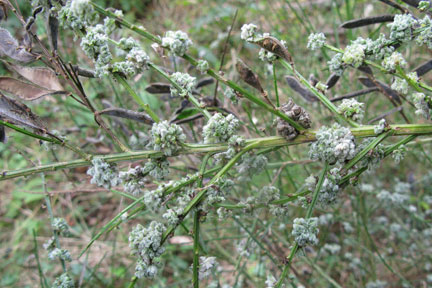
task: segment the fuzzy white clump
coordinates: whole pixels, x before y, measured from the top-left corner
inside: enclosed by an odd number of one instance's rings
[[[401,145],[400,147],[392,152],[391,156],[394,160],[396,164],[399,164],[405,157],[407,149],[406,148],[404,145]]]
[[[430,118],[431,110],[429,107],[428,103],[426,101],[427,99],[425,94],[420,92],[410,95],[412,96],[410,97],[416,109],[415,114],[419,115],[427,119],[429,119]]]
[[[71,262],[73,260],[69,251],[65,249],[63,249],[55,248],[50,251],[49,250],[48,257],[51,261],[52,260],[60,259],[67,262]]]
[[[432,30],[431,32],[432,21],[428,14],[423,19],[419,20],[419,27],[423,29],[419,29],[419,33],[416,36],[416,43],[421,46],[421,45],[426,44],[429,49],[432,49]],[[426,2],[430,2],[428,1],[423,1]]]
[[[51,224],[52,228],[57,231],[60,235],[68,235],[69,233],[69,227],[65,219],[63,218],[54,218]]]
[[[209,68],[209,63],[205,60],[199,60],[198,63],[197,67],[196,65],[197,70],[201,72],[201,74],[206,74],[206,73]]]
[[[186,33],[182,31],[167,31],[165,35],[162,39],[162,46],[170,49],[171,52],[178,56],[183,56],[187,51],[189,47],[193,44],[192,42],[188,37],[187,33]]]
[[[149,144],[154,150],[159,151],[163,151],[164,155],[171,156],[175,153],[180,149],[180,145],[187,139],[181,127],[175,124],[171,124],[166,120],[158,123],[154,123],[151,130],[151,140]]]
[[[259,59],[265,62],[271,63],[278,59],[278,56],[275,54],[263,48],[262,47],[259,51]]]
[[[386,25],[390,28],[390,36],[389,36],[391,40],[401,41],[403,42],[411,40],[412,36],[412,29],[414,29],[417,24],[418,24],[416,19],[412,16],[409,14],[397,14],[399,15],[395,15],[393,22]]]
[[[166,230],[164,225],[153,220],[147,228],[146,228],[139,224],[129,233],[129,246],[133,255],[137,256],[139,258],[136,265],[135,276],[139,278],[153,278],[157,274],[159,262],[157,258],[161,256],[165,250],[161,243],[163,235]]]
[[[356,148],[354,140],[354,137],[349,129],[341,126],[336,123],[331,127],[321,127],[316,134],[316,141],[312,143],[310,147],[309,156],[314,160],[319,160],[328,162],[330,164],[339,163],[343,163],[348,160],[352,159],[356,154]]]
[[[317,234],[319,233],[318,224],[318,219],[315,217],[309,219],[299,218],[294,219],[293,224],[293,228],[292,235],[295,239],[296,243],[301,247],[309,245],[317,245],[318,241]]]
[[[240,124],[238,119],[234,115],[230,114],[225,117],[220,113],[216,113],[209,119],[207,123],[203,128],[204,143],[212,143],[227,142],[236,132]]]
[[[244,24],[241,28],[241,36],[240,34],[241,39],[242,39],[249,42],[253,42],[258,35],[257,31],[258,27],[256,25],[252,24]]]
[[[224,94],[225,98],[229,99],[233,104],[237,104],[238,102],[238,98],[235,92],[236,91],[229,87],[228,87],[224,90]]]
[[[120,184],[120,180],[118,177],[117,172],[114,165],[109,164],[100,158],[96,158],[92,160],[92,167],[87,170],[88,175],[92,176],[91,183],[107,189],[109,189]]]
[[[80,45],[87,56],[95,61],[96,74],[100,77],[107,74],[108,72],[109,65],[113,57],[109,49],[108,41],[109,41],[108,35],[105,32],[103,25],[99,24],[98,25],[87,28],[87,33],[82,37]]]
[[[364,116],[364,112],[363,108],[364,104],[359,102],[355,99],[343,99],[342,103],[340,104],[338,108],[338,112],[343,114],[344,116],[353,120],[357,122],[361,122],[362,121]]]
[[[171,95],[174,96],[186,97],[190,94],[191,94],[196,84],[196,78],[191,76],[187,73],[175,72],[170,76],[173,81],[181,88],[179,89],[171,85],[170,89]]]
[[[357,68],[361,66],[365,58],[365,47],[362,45],[354,43],[346,47],[341,60],[346,64],[348,65],[352,65],[353,67]]]
[[[338,183],[341,179],[340,172],[340,168],[332,168],[328,173],[324,179],[321,187],[319,192],[317,201],[320,205],[324,207],[328,205],[334,204],[337,200],[339,195],[340,189]],[[318,180],[317,178],[311,175],[305,181],[306,188],[311,191],[315,190]]]
[[[378,280],[370,282],[369,281],[366,285],[366,288],[384,288],[388,287],[388,286],[387,282]]]
[[[407,94],[408,92],[409,87],[408,82],[404,79],[399,78],[395,78],[395,79],[391,86],[392,89],[402,94]]]
[[[61,25],[65,28],[70,28],[73,30],[79,30],[96,24],[99,18],[99,16],[95,11],[89,0],[72,0],[67,2],[61,9],[58,13],[58,18]]]
[[[64,273],[55,279],[55,280],[52,286],[52,288],[73,288],[75,287],[74,282],[70,276],[66,273]]]
[[[342,60],[343,54],[341,53],[337,53],[337,54],[333,56],[331,60],[327,62],[328,67],[329,65],[329,70],[339,76],[341,76],[343,73],[344,69],[344,65]]]
[[[309,35],[308,39],[307,48],[311,50],[316,50],[320,49],[325,45],[326,39],[324,33],[313,33]]]
[[[202,280],[209,277],[210,275],[217,267],[219,265],[217,261],[216,262],[216,257],[209,257],[201,256],[199,259],[199,280]]]
[[[401,53],[397,52],[393,52],[391,55],[385,58],[384,59],[382,63],[383,66],[386,70],[391,71],[395,71],[396,67],[399,66],[402,68],[406,67],[407,65],[407,63],[403,57]]]
[[[374,126],[374,132],[376,135],[380,134],[385,131],[385,130],[387,123],[385,119],[381,119],[378,124]]]

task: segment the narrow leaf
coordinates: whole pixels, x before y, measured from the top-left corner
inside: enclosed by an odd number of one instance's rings
[[[66,91],[59,91],[49,90],[29,83],[16,79],[9,77],[0,77],[0,90],[7,92],[23,100],[35,100],[45,96],[54,95],[59,95],[67,93]]]
[[[348,21],[345,22],[340,25],[341,28],[350,29],[371,25],[379,23],[392,22],[394,19],[394,15],[382,15],[378,16],[366,17],[364,18],[356,19]]]
[[[326,82],[327,88],[328,89],[332,88],[338,81],[340,78],[340,76],[334,73],[332,73],[329,77]]]
[[[208,78],[204,78],[198,81],[197,85],[196,83],[196,88],[198,89],[203,87],[214,83],[214,79],[211,77],[206,77]]]
[[[432,60],[430,60],[422,64],[413,70],[417,73],[417,74],[419,77],[424,75],[429,72],[432,68]]]
[[[263,38],[255,42],[257,44],[263,48],[275,54],[285,60],[289,63],[293,63],[292,58],[290,54],[283,44],[277,39],[271,36],[264,36]]]
[[[375,91],[379,91],[378,87],[372,87],[370,88],[364,89],[355,91],[341,96],[330,99],[330,101],[335,102],[340,101],[344,99],[348,99],[356,97],[370,93]]]
[[[48,36],[51,46],[52,50],[57,51],[58,45],[58,34],[59,22],[57,18],[51,15],[51,13],[50,13],[47,20],[47,26]]]
[[[32,128],[40,132],[45,132],[46,130],[45,126],[37,115],[33,114],[30,109],[25,105],[19,102],[9,98],[0,93],[0,117],[15,124],[20,126],[24,126]]]
[[[262,93],[264,93],[264,90],[261,85],[258,77],[242,60],[238,59],[236,64],[236,68],[242,80]]]
[[[7,56],[15,60],[26,63],[31,62],[37,59],[37,55],[31,53],[26,51],[24,47],[20,47],[17,40],[4,28],[0,28],[0,57]]]
[[[298,81],[295,77],[291,76],[285,76],[285,78],[289,86],[296,92],[306,100],[310,102],[314,102],[318,101],[317,97],[300,83]]]
[[[31,82],[43,88],[50,90],[56,91],[60,91],[64,90],[64,89],[59,80],[56,73],[52,70],[46,67],[26,67],[12,64],[8,63],[10,68],[17,72],[17,73]]]
[[[147,124],[152,125],[154,122],[147,114],[142,112],[138,112],[121,108],[108,108],[98,112],[102,115],[107,115],[117,117],[129,119]]]
[[[166,83],[151,83],[150,85],[145,88],[145,89],[148,93],[155,94],[163,94],[170,93],[170,85]]]
[[[384,83],[378,80],[375,80],[375,82],[366,77],[358,77],[359,81],[365,86],[370,88],[375,87],[381,88],[388,96],[394,100],[399,103],[401,103],[400,97],[399,96],[397,92]]]

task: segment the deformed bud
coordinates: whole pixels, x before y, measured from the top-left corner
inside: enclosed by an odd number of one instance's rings
[[[311,119],[309,113],[305,109],[298,105],[294,103],[292,99],[290,98],[287,103],[283,104],[280,108],[282,112],[305,128],[311,128]],[[280,135],[289,140],[294,138],[298,135],[298,131],[287,122],[280,118],[277,121],[277,130]]]

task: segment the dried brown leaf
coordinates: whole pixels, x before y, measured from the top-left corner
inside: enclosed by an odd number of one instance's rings
[[[37,59],[37,55],[31,53],[26,51],[24,47],[20,47],[17,40],[4,28],[0,28],[0,57],[7,56],[17,61],[26,63],[31,62]]]
[[[45,132],[46,130],[45,126],[39,117],[31,112],[30,108],[23,104],[15,100],[11,99],[0,93],[0,117],[16,125],[28,127],[32,128],[39,132]]]
[[[296,92],[306,100],[310,102],[315,102],[319,99],[300,83],[298,81],[295,77],[291,76],[285,76],[285,78],[289,86]]]
[[[148,114],[142,112],[138,112],[121,108],[117,108],[113,107],[112,108],[108,108],[98,112],[100,113],[98,114],[103,114],[111,116],[129,119],[140,122],[150,125],[151,125],[155,122],[148,115]]]
[[[341,28],[350,29],[376,24],[378,23],[391,22],[394,20],[394,15],[379,15],[381,16],[376,16],[368,17],[347,21],[340,25]]]
[[[290,54],[283,44],[277,39],[271,36],[264,36],[263,38],[255,42],[257,44],[263,48],[269,51],[286,60],[287,62],[292,63],[292,58]]]
[[[376,83],[367,77],[358,77],[359,81],[365,86],[369,88],[377,87],[382,89],[390,98],[394,100],[398,103],[400,104],[401,102],[401,100],[398,93],[394,90],[384,83],[378,80],[375,80]]]
[[[238,59],[236,64],[236,68],[242,80],[262,93],[264,93],[264,90],[261,85],[258,77],[242,60]]]
[[[43,88],[50,90],[56,91],[60,91],[64,90],[64,89],[59,80],[55,72],[49,68],[45,67],[26,67],[12,64],[8,63],[8,66],[20,75],[28,80],[33,83]]]
[[[165,83],[152,83],[144,89],[146,90],[146,91],[152,94],[163,94],[170,93],[170,85]]]
[[[67,93],[66,91],[58,91],[46,89],[33,84],[28,83],[14,78],[8,77],[0,77],[0,90],[7,92],[23,100],[35,100],[45,96],[54,95],[59,95]]]

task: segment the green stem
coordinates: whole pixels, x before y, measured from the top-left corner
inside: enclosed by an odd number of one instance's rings
[[[152,111],[148,104],[144,103],[143,101],[136,93],[128,83],[121,75],[117,73],[113,73],[113,74],[115,78],[128,92],[132,97],[156,123],[160,122],[160,120],[156,113]]]
[[[284,113],[274,108],[262,100],[261,98],[254,95],[238,85],[232,81],[226,79],[215,70],[213,69],[208,69],[207,74],[212,77],[230,87],[235,90],[254,103],[288,122],[292,126],[299,131],[306,130],[303,127],[289,117]],[[138,27],[119,17],[118,17],[112,12],[103,8],[92,2],[90,2],[94,7],[97,12],[105,16],[115,19],[117,23],[158,44],[161,44],[161,39],[158,37],[150,33],[145,29],[141,27]],[[181,57],[196,67],[199,62],[194,58],[187,54],[185,54]]]
[[[51,204],[50,197],[47,190],[46,184],[45,177],[44,173],[41,173],[43,187],[45,195],[44,197],[47,210],[49,214],[51,227],[52,229],[54,238],[56,243],[56,248],[61,249],[60,243],[57,231],[53,228],[53,226],[54,218]],[[67,271],[66,267],[65,262],[61,257],[60,260],[62,267],[64,273],[68,272]]]
[[[194,288],[199,288],[199,247],[200,247],[199,243],[200,235],[200,213],[201,211],[197,209],[194,214],[194,218],[193,233],[194,237],[193,252],[194,250],[193,259],[193,277],[192,281]],[[208,153],[204,157],[200,167],[198,185],[196,186],[202,188],[203,177],[205,173],[205,169],[208,161],[212,154]]]
[[[328,168],[328,163],[325,163],[325,165],[321,175],[320,176],[319,180],[315,188],[311,203],[310,204],[307,211],[305,219],[309,219],[312,215],[312,213],[317,201],[320,190],[325,178]],[[296,242],[293,248],[292,248],[289,257],[288,255],[287,263],[285,263],[284,269],[281,275],[279,280],[276,284],[275,286],[276,288],[280,288],[285,278],[286,277],[291,266],[292,260],[297,251],[299,247],[299,246]]]
[[[173,86],[178,90],[183,91],[186,89],[184,89],[175,82],[170,76],[157,66],[151,63],[149,63],[149,67],[153,69],[170,82],[172,86]],[[202,108],[200,103],[199,102],[192,94],[193,93],[187,93],[188,95],[187,97],[190,102],[208,119],[212,118],[211,117],[211,114],[205,109],[207,108]]]
[[[0,181],[34,174],[44,172],[49,172],[86,166],[91,166],[90,160],[79,159],[66,162],[55,163],[33,167],[12,171],[3,171],[0,175]],[[312,142],[316,140],[315,135],[316,131],[309,131],[304,135],[300,135],[292,140],[287,140],[282,137],[274,136],[249,139],[245,141],[247,145],[253,144],[259,142],[261,146],[253,148],[269,148],[295,145]],[[97,157],[102,159],[109,163],[114,163],[123,161],[138,160],[152,158],[159,158],[163,156],[163,152],[150,150],[148,151],[141,151],[127,152],[115,154],[103,155],[95,155],[92,157]],[[432,134],[432,124],[401,124],[399,125],[389,125],[393,132],[392,136],[411,135],[423,135]],[[226,142],[218,144],[184,144],[183,149],[178,152],[178,155],[185,154],[192,154],[212,152],[224,152],[229,148]],[[372,137],[376,136],[373,125],[371,126],[365,126],[351,129],[352,134],[356,137]]]
[[[276,102],[276,106],[279,107],[280,107],[279,97],[278,88],[276,73],[276,66],[274,62],[272,64],[273,77],[274,87]]]
[[[303,85],[319,99],[337,118],[339,121],[343,121],[346,122],[353,127],[359,127],[359,124],[352,120],[345,117],[341,114],[339,112],[337,107],[321,92],[315,87],[309,83],[309,81],[301,75],[298,71],[293,68],[293,65],[282,59],[280,61],[284,67],[296,76],[296,77],[301,83]]]

